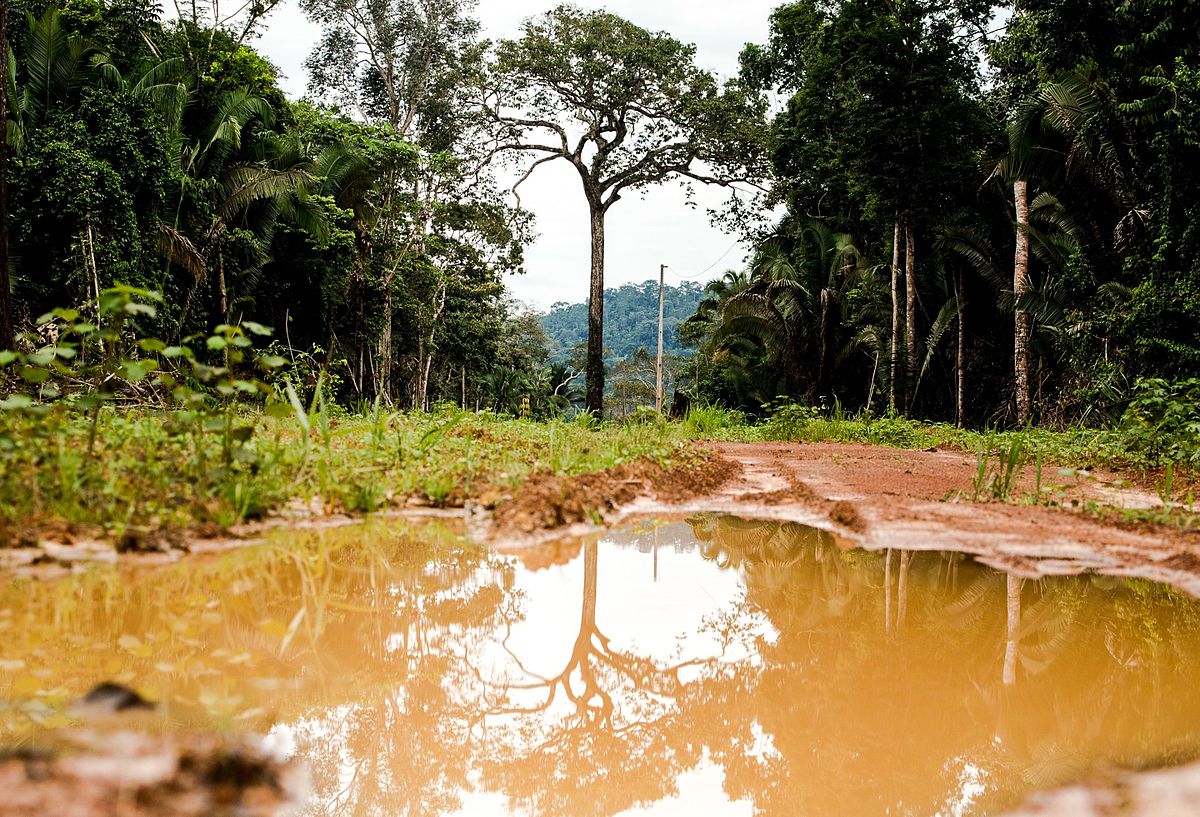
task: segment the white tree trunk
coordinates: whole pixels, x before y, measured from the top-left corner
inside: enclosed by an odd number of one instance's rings
[[[1015,685],[1017,678],[1017,667],[1019,644],[1019,634],[1021,619],[1021,588],[1023,583],[1022,579],[1009,575],[1006,582],[1006,645],[1003,672],[1003,684],[1009,686]]]
[[[1018,305],[1015,311],[1014,342],[1015,392],[1018,425],[1025,426],[1031,421],[1031,355],[1030,350],[1031,320],[1029,314]],[[1029,245],[1028,226],[1029,210],[1027,181],[1019,180],[1014,183],[1014,198],[1016,214],[1016,245],[1014,263],[1014,296],[1018,301],[1029,290]]]
[[[890,392],[889,399],[891,411],[895,411],[898,405],[899,395],[899,367],[898,362],[900,354],[901,334],[900,275],[901,231],[900,219],[897,215],[894,228],[891,285],[892,312],[890,370]]]
[[[915,251],[914,230],[910,219],[906,219],[905,230],[905,254],[906,316],[905,324],[906,342],[906,411],[911,410],[916,382],[918,363],[918,354],[916,332],[916,319],[917,289],[915,273]]]

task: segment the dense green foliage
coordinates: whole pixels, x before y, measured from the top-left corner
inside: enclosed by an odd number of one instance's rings
[[[609,364],[631,356],[640,349],[655,351],[657,347],[658,319],[658,281],[647,281],[640,284],[629,284],[605,290],[605,307],[604,344]],[[551,359],[562,362],[568,361],[576,347],[587,340],[587,303],[554,303],[539,319],[549,342]],[[687,351],[677,334],[676,327],[694,313],[703,296],[703,288],[697,284],[685,281],[677,286],[668,284],[664,289],[664,353],[679,356]]]
[[[487,388],[495,369],[541,371],[545,356],[516,360],[504,340],[520,328],[504,290],[503,275],[520,270],[529,217],[499,203],[490,180],[472,164],[470,132],[459,113],[429,99],[433,85],[409,88],[410,122],[383,115],[362,120],[334,107],[289,102],[279,88],[274,67],[247,45],[271,5],[256,4],[214,29],[203,5],[170,22],[141,0],[106,3],[72,0],[61,8],[36,0],[13,9],[11,31],[13,77],[9,110],[10,195],[16,324],[26,330],[47,310],[67,306],[95,321],[100,293],[120,283],[164,295],[146,334],[174,343],[221,324],[259,323],[277,328],[277,353],[329,370],[339,399],[421,406],[443,399],[491,406],[497,399]],[[438,51],[428,81],[462,83],[461,71],[477,53],[476,24],[452,15],[427,22],[439,33],[390,42],[394,56],[426,61]],[[369,84],[355,100],[363,111],[392,91]]]
[[[990,4],[883,3],[851,0],[830,4],[799,0],[774,11],[769,42],[743,51],[744,81],[782,93],[787,101],[773,123],[774,198],[787,210],[747,271],[716,282],[687,330],[700,349],[701,395],[753,410],[780,393],[808,401],[978,423],[1023,422],[1021,394],[1028,389],[1034,422],[1111,422],[1150,387],[1137,387],[1139,378],[1185,379],[1200,373],[1200,233],[1198,96],[1200,8],[1186,0],[1144,3],[1031,0],[997,12]],[[1014,208],[1014,195],[1028,205],[1028,219]]]
[[[694,47],[610,14],[560,6],[527,21],[518,39],[487,44],[470,0],[304,0],[304,11],[323,31],[308,64],[311,97],[296,103],[281,93],[275,68],[251,46],[276,3],[252,3],[227,18],[201,3],[169,19],[147,0],[24,0],[12,9],[7,136],[12,293],[20,340],[0,398],[52,399],[17,369],[103,328],[107,292],[157,293],[154,309],[86,355],[79,366],[107,365],[104,403],[145,402],[127,367],[156,366],[158,351],[136,348],[137,338],[191,351],[196,367],[229,368],[228,355],[206,339],[253,326],[275,328],[263,357],[281,360],[290,385],[307,399],[318,383],[341,405],[428,409],[437,403],[547,418],[611,400],[611,417],[634,415],[653,400],[657,313],[654,281],[604,292],[604,216],[623,196],[671,178],[734,185],[763,182],[782,216],[763,234],[745,209],[724,214],[758,242],[751,266],[701,288],[687,284],[667,290],[667,389],[686,385],[696,402],[765,416],[782,403],[977,425],[1122,424],[1149,460],[1190,460],[1192,379],[1200,374],[1200,120],[1200,11],[1188,0],[1143,3],[1034,0],[1018,4],[795,0],[775,10],[767,42],[745,47],[740,78],[722,82],[696,64]],[[591,305],[557,304],[540,322],[506,296],[504,278],[521,270],[532,217],[498,193],[497,161],[529,157],[516,186],[545,161],[575,166],[592,216]],[[190,384],[219,402],[214,384],[195,377]],[[763,123],[772,92],[780,102],[772,123]]]

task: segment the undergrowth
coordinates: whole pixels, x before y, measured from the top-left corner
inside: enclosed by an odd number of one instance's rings
[[[1145,469],[1195,465],[1200,437],[1200,380],[1177,384],[1145,380],[1120,425],[1111,429],[976,431],[889,415],[847,414],[837,404],[830,412],[784,400],[768,407],[767,419],[755,423],[744,413],[710,405],[695,404],[681,421],[670,423],[648,411],[622,423],[604,423],[589,415],[537,421],[437,405],[431,412],[398,412],[378,402],[351,413],[332,401],[324,372],[300,394],[281,356],[254,348],[271,330],[254,324],[216,326],[211,334],[170,345],[137,334],[138,319],[154,315],[158,295],[125,286],[103,291],[94,319],[66,309],[49,313],[19,351],[0,354],[0,545],[19,544],[49,523],[94,529],[124,547],[156,546],[187,529],[222,528],[292,506],[305,513],[371,512],[419,499],[438,507],[476,500],[491,505],[535,472],[574,475],[604,470],[643,456],[666,466],[689,455],[689,442],[707,440],[839,441],[916,449],[948,447],[976,453],[979,470],[970,491],[973,499],[1010,501],[1026,464],[1036,461],[1038,502],[1042,501],[1042,466],[1083,470],[1098,465]]]
[[[680,428],[658,420],[620,425],[602,424],[583,414],[576,420],[531,421],[440,406],[428,413],[395,411],[378,402],[353,415],[330,400],[321,376],[302,398],[286,373],[284,358],[255,349],[255,337],[269,337],[270,329],[252,324],[217,327],[211,334],[170,345],[138,335],[136,320],[153,315],[158,295],[124,286],[104,291],[94,320],[71,310],[57,310],[39,320],[39,332],[24,339],[21,349],[0,356],[0,545],[22,544],[53,524],[86,529],[128,548],[162,546],[189,528],[222,528],[293,505],[305,513],[370,512],[418,499],[437,506],[499,496],[536,471],[569,475],[603,470],[645,455],[666,466],[686,453]]]

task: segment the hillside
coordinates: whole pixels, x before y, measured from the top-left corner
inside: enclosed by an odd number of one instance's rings
[[[658,281],[649,280],[640,284],[629,284],[605,291],[605,313],[604,340],[610,359],[626,358],[642,347],[653,353],[657,345],[658,299]],[[539,318],[550,343],[551,360],[565,361],[573,347],[587,339],[587,304],[559,302]],[[675,330],[676,325],[692,315],[703,296],[703,287],[696,282],[685,281],[677,286],[666,286],[664,298],[664,350],[669,354],[690,354],[680,343]]]

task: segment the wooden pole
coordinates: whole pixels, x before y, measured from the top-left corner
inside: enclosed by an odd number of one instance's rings
[[[664,335],[664,306],[665,272],[667,265],[660,263],[660,278],[658,312],[658,337],[656,371],[656,412],[661,415],[663,410],[663,357]]]

